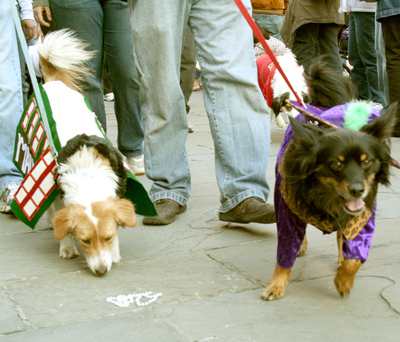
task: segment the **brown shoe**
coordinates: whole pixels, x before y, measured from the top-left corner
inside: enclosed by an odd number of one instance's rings
[[[187,205],[181,206],[176,201],[169,199],[166,198],[155,201],[154,204],[155,208],[158,214],[157,216],[147,217],[143,218],[143,224],[148,225],[167,225],[175,221],[176,215],[182,213],[187,209]]]
[[[273,206],[267,203],[261,199],[257,197],[251,197],[244,200],[231,210],[225,213],[219,213],[219,220],[227,222],[246,223],[254,222],[257,223],[276,223],[275,211]]]

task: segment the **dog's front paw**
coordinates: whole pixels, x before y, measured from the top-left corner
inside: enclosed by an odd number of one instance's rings
[[[63,238],[60,242],[60,249],[59,256],[62,258],[67,259],[71,259],[76,257],[80,255],[75,244],[75,241],[71,234],[67,234],[65,238]]]
[[[261,298],[264,300],[269,301],[279,299],[284,297],[285,293],[286,285],[282,284],[279,284],[273,281],[271,281],[267,287],[261,292]]]
[[[356,273],[361,265],[361,260],[345,259],[342,264],[337,270],[337,274],[334,280],[335,285],[339,294],[343,297],[349,296],[350,290],[353,286]]]
[[[284,128],[287,126],[284,119],[283,118],[281,114],[279,114],[276,118],[276,122],[279,127]]]
[[[72,246],[74,247],[61,248],[60,246],[60,249],[59,256],[64,259],[71,259],[75,258],[79,256],[79,253],[76,247],[77,246]]]
[[[285,290],[288,284],[291,271],[291,269],[285,269],[281,268],[277,263],[276,266],[273,277],[267,287],[262,291],[261,296],[262,299],[270,301],[273,300],[283,298],[285,294]]]

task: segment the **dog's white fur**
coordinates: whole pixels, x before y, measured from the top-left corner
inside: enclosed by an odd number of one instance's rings
[[[93,273],[101,275],[109,271],[112,264],[120,261],[119,243],[117,230],[119,225],[132,227],[136,225],[136,219],[133,206],[128,200],[118,198],[117,194],[118,186],[118,177],[114,172],[108,160],[102,156],[93,148],[84,147],[79,151],[71,156],[66,164],[61,164],[59,170],[60,175],[59,182],[64,194],[63,200],[58,196],[47,212],[47,225],[54,228],[55,237],[60,241],[60,257],[67,259],[73,258],[79,255],[75,242],[75,239],[81,244],[88,264]],[[42,45],[37,48],[42,72],[45,82],[44,86],[51,106],[61,145],[65,146],[68,140],[82,133],[103,137],[97,126],[94,113],[87,108],[83,96],[79,93],[82,81],[89,72],[86,63],[94,54],[84,49],[87,45],[74,36],[73,32],[69,30],[60,30],[47,35]]]
[[[302,93],[308,94],[308,88],[304,76],[304,67],[298,65],[297,60],[294,54],[290,52],[288,52],[281,56],[277,56],[277,60],[284,72],[286,76],[296,92],[303,101]],[[296,97],[292,92],[282,76],[277,69],[271,82],[271,86],[273,91],[273,98],[279,97],[286,92],[290,92],[290,100],[297,101]],[[299,112],[290,106],[284,106],[281,107],[281,113],[276,118],[277,126],[285,128],[289,122],[283,118],[282,113],[295,117]],[[275,116],[275,114],[270,107],[271,117]]]

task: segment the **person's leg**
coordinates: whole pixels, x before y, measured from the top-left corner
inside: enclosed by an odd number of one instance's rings
[[[400,103],[400,31],[398,28],[398,24],[400,20],[400,15],[393,16],[381,19],[382,28],[385,45],[386,63],[386,68],[388,77],[389,91],[389,98],[391,104],[397,101]],[[397,111],[397,124],[395,128],[395,136],[400,137],[400,106],[399,104]]]
[[[88,82],[84,84],[83,89],[84,95],[89,101],[92,110],[97,116],[105,131],[106,131],[106,117],[104,105],[102,85],[103,47],[103,12],[99,0],[84,0],[71,2],[63,0],[50,0],[50,5],[54,22],[58,29],[69,28],[75,31],[78,37],[90,44],[87,49],[91,51],[97,51],[93,58],[88,62],[89,66],[93,71],[93,76],[87,76]]]
[[[107,0],[102,2],[104,21],[104,47],[108,69],[108,75],[110,78],[115,100],[114,105],[118,128],[118,148],[124,156],[131,158],[138,157],[143,154],[143,142],[144,136],[142,119],[139,101],[139,94],[140,86],[133,56],[133,43],[132,31],[130,23],[130,13],[127,3],[119,0]]]
[[[260,26],[269,32],[271,36],[272,36],[282,41],[283,41],[281,35],[280,36],[280,31],[283,21],[283,16],[279,15],[273,15],[265,14],[253,13],[252,17],[257,23]]]
[[[0,3],[0,68],[0,192],[11,183],[18,184],[22,182],[22,177],[20,173],[13,163],[14,148],[17,124],[21,118],[23,110],[23,105],[20,63],[14,22],[9,1],[4,1]],[[9,211],[9,206],[6,202],[2,207],[2,211]]]
[[[314,23],[311,23],[300,26],[296,31],[293,38],[292,46],[292,50],[296,57],[299,64],[303,66],[306,73],[308,74],[311,65],[316,56],[317,58],[316,49],[317,42],[318,40],[319,24]]]
[[[377,63],[378,83],[378,87],[383,107],[386,108],[389,106],[389,99],[388,80],[386,68],[385,45],[383,39],[381,23],[379,22],[375,22],[375,48],[377,55]]]
[[[193,35],[188,25],[185,34],[183,48],[181,57],[180,80],[180,85],[185,98],[186,110],[188,114],[190,110],[190,106],[188,105],[189,99],[192,93],[195,78],[196,70],[196,63],[197,59]]]
[[[368,85],[364,65],[360,55],[358,37],[360,33],[358,30],[359,29],[358,16],[353,12],[351,12],[349,18],[349,29],[348,48],[348,52],[349,62],[352,67],[351,73],[351,77],[358,90],[359,96],[362,99],[367,100],[369,97]]]
[[[356,40],[357,47],[359,54],[359,58],[361,61],[362,69],[359,73],[363,73],[362,79],[362,89],[359,89],[360,97],[374,102],[381,103],[378,87],[378,80],[377,61],[375,47],[375,13],[371,12],[353,12],[349,15],[354,17]],[[352,80],[353,78],[353,70],[352,72]],[[358,75],[356,72],[354,75]],[[368,93],[368,97],[364,97],[367,95]]]
[[[198,59],[201,65],[204,100],[214,142],[217,180],[221,195],[220,199],[221,203],[220,212],[226,213],[248,198],[255,197],[267,201],[270,191],[266,177],[266,171],[269,153],[270,135],[270,118],[268,108],[259,88],[257,80],[257,72],[253,50],[253,42],[251,29],[238,10],[234,2],[223,0],[202,0],[193,4],[189,21],[195,40]],[[247,9],[251,9],[250,0],[245,2]]]
[[[339,52],[338,38],[339,26],[333,23],[331,24],[319,24],[318,38],[319,54],[326,56],[327,63],[336,71],[341,74],[343,73],[343,68],[342,63]]]
[[[188,130],[187,117],[184,98],[180,85],[180,65],[183,40],[188,20],[189,10],[189,4],[187,0],[166,0],[161,2],[156,0],[129,0],[134,46],[134,54],[141,87],[140,91],[141,107],[145,129],[144,150],[146,174],[153,182],[149,193],[153,202],[163,199],[171,199],[183,207],[191,195],[191,181],[189,165],[185,147]]]

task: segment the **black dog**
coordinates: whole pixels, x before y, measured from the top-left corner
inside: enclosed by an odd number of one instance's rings
[[[302,119],[303,122],[290,118],[291,125],[287,131],[279,153],[276,169],[275,204],[278,232],[278,248],[277,263],[272,280],[260,296],[266,300],[278,299],[283,297],[296,256],[304,254],[307,247],[305,233],[307,222],[328,233],[337,231],[339,252],[338,267],[335,284],[339,293],[343,296],[348,294],[353,284],[356,272],[367,257],[375,225],[375,203],[378,184],[389,185],[390,150],[388,140],[391,135],[396,119],[397,104],[392,105],[382,116],[372,110],[370,118],[377,117],[357,131],[341,129],[337,123],[342,123],[344,114],[349,105],[337,106],[353,99],[356,94],[354,86],[339,75],[329,70],[320,60],[312,67],[308,81],[311,87],[310,92],[314,102],[327,107],[338,106],[320,114],[321,121],[317,126],[308,124],[314,120]],[[333,120],[336,124],[328,125]]]

